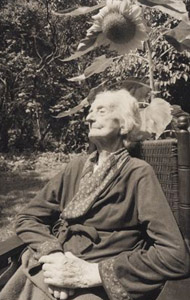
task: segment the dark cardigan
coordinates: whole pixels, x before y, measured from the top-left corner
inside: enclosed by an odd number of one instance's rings
[[[177,225],[157,179],[151,167],[146,162],[132,157],[102,192],[86,215],[71,222],[62,223],[57,236],[52,235],[51,228],[59,218],[63,209],[76,193],[79,187],[81,174],[86,157],[82,156],[76,159],[67,165],[64,171],[59,174],[46,185],[18,216],[16,226],[17,234],[38,256],[50,253],[57,250],[70,251],[77,256],[90,262],[98,262],[103,285],[110,299],[114,300],[133,299],[150,299],[148,295],[162,286],[165,280],[172,279],[185,275],[189,270],[190,266],[189,257]]]

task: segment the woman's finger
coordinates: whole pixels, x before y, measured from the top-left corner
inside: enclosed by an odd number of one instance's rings
[[[53,294],[55,298],[60,298],[60,291],[56,290],[55,289]]]
[[[61,300],[66,300],[68,298],[69,294],[69,290],[65,289],[59,289],[54,287],[50,288],[52,287],[48,287],[48,289],[49,293],[53,295],[55,298],[59,298]]]
[[[51,261],[51,257],[47,255],[43,256],[39,259],[40,264],[41,263],[50,263]]]
[[[44,271],[48,271],[49,269],[49,264],[45,263],[42,265],[42,270]]]
[[[50,294],[54,294],[52,293],[54,292],[52,288],[48,287],[48,290]]]
[[[68,290],[64,289],[60,291],[60,299],[63,300],[67,299],[69,295],[69,294]]]

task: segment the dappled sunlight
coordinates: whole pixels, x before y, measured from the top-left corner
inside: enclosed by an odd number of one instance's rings
[[[39,174],[33,171],[29,172],[28,170],[28,172],[24,172],[8,173],[7,172],[3,173],[0,174],[1,183],[0,184],[0,195],[7,195],[7,193],[12,193],[10,192],[14,191],[14,193],[18,193],[20,191],[37,188],[41,184],[43,184],[44,180],[41,179]],[[12,194],[9,195],[12,197]]]
[[[17,173],[1,172],[0,175],[0,229],[1,227],[0,236],[0,240],[4,240],[14,234],[14,221],[17,214],[36,194],[48,181],[52,177],[59,171],[57,169],[50,171],[45,170],[38,172],[31,171],[25,172],[15,172]]]

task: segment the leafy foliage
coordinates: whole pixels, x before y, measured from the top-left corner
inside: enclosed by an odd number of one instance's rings
[[[149,83],[150,89],[143,93],[144,98],[140,101],[150,102],[153,96],[159,95],[170,102],[180,104],[179,101],[172,101],[172,93],[170,87],[180,82],[184,85],[184,80],[189,83],[189,78],[188,74],[189,66],[189,53],[182,52],[184,50],[189,50],[189,22],[187,9],[187,5],[182,1],[171,0],[166,3],[161,0],[152,0],[148,1],[138,0],[136,2],[144,7],[144,15],[147,25],[151,29],[149,32],[149,40],[146,44],[146,48],[142,51],[137,52],[136,57],[136,61],[132,61],[130,57],[120,59],[113,64],[112,73],[108,71],[107,76],[111,75],[114,79],[115,70],[119,64],[118,78],[115,79],[115,83],[111,80],[111,86],[118,86],[118,82],[123,82],[124,78],[132,76],[134,85],[130,89],[134,93],[140,95],[139,78],[142,82]],[[87,32],[86,37],[81,40],[76,52],[66,59],[68,61],[81,57],[101,44],[98,39],[103,35],[99,25],[97,28],[96,20],[94,25]],[[79,81],[84,80],[96,73],[100,73],[106,69],[118,57],[114,57],[112,60],[104,55],[96,58],[92,64],[81,74],[70,79],[70,81]],[[125,70],[132,67],[133,71],[128,74],[125,72],[121,77],[120,63],[124,59],[124,66]],[[183,101],[182,105],[184,109],[189,111],[189,103]],[[178,60],[176,59],[178,52],[175,52],[174,48],[182,53]],[[99,15],[104,16],[103,10],[102,13],[94,17],[95,21]],[[130,86],[128,78],[124,86]],[[181,58],[184,62],[181,69]],[[170,56],[169,65],[167,56]],[[179,63],[178,69],[175,67]],[[189,88],[189,84],[186,84],[187,88]],[[79,104],[76,108],[78,112]],[[140,66],[138,61],[140,59]],[[183,98],[187,96],[185,94]]]
[[[105,5],[106,1],[100,1],[102,2],[92,7],[86,6],[88,7],[82,7],[82,6],[77,8],[73,7],[75,8],[71,7],[70,9],[66,9],[66,10],[61,12],[61,13],[56,12],[52,12],[56,15],[63,16],[77,16],[87,14],[93,12],[98,9],[102,8]]]
[[[59,1],[32,1],[21,0],[17,1],[8,1],[0,12],[0,23],[1,29],[0,36],[1,40],[0,59],[0,92],[1,96],[0,105],[0,150],[5,151],[12,149],[24,150],[24,148],[53,149],[57,148],[65,140],[64,136],[70,120],[65,121],[59,120],[51,117],[61,110],[66,110],[77,104],[83,96],[83,93],[87,94],[89,90],[88,84],[84,83],[84,88],[82,92],[76,87],[72,83],[68,83],[67,78],[71,77],[74,71],[82,67],[74,62],[67,64],[63,63],[62,59],[68,55],[76,45],[77,38],[81,38],[79,29],[84,28],[85,32],[86,23],[83,17],[79,21],[68,18],[61,18],[52,14],[52,6],[55,10],[59,5]],[[78,131],[76,142],[80,149],[84,148],[84,134]],[[81,124],[84,115],[80,114],[74,118]],[[73,147],[68,144],[67,151],[73,151]],[[72,140],[74,133],[71,133],[71,139]],[[68,94],[72,96],[67,100]],[[68,3],[63,3],[67,7]],[[67,137],[70,134],[68,130]]]
[[[156,96],[158,96],[166,100],[173,105],[176,104],[181,106],[183,110],[190,112],[190,104],[189,100],[190,86],[190,55],[187,51],[178,52],[165,38],[161,33],[177,27],[178,22],[170,18],[162,13],[155,10],[148,10],[146,18],[152,29],[150,36],[153,51],[152,52],[153,65],[155,89],[157,90]],[[120,86],[120,83],[126,79],[132,77],[149,85],[149,72],[148,61],[146,61],[146,49],[143,51],[138,51],[122,58],[119,62],[115,62],[109,70],[108,75],[116,78],[116,86]],[[134,92],[141,102],[144,98],[145,102],[150,97],[148,89],[142,93],[136,89]],[[132,84],[129,89],[133,88]]]
[[[84,80],[95,74],[101,73],[102,72],[108,68],[106,67],[108,67],[112,64],[114,59],[112,58],[106,58],[105,54],[100,56],[94,59],[94,61],[90,66],[85,69],[84,74],[68,79],[68,80],[73,82],[78,81]]]
[[[92,100],[96,92],[106,86],[113,87],[118,87],[124,84],[136,93],[140,100],[150,97],[150,91],[146,86],[149,82],[148,74],[147,49],[135,52],[127,56],[114,58],[106,47],[97,48],[81,57],[74,54],[81,39],[85,39],[85,34],[90,25],[91,14],[95,12],[94,7],[101,7],[105,2],[93,0],[70,0],[65,1],[57,0],[2,0],[0,6],[1,45],[0,52],[0,151],[23,151],[23,149],[33,149],[64,151],[65,153],[74,152],[79,152],[88,147],[87,126],[83,123],[88,110],[87,106]],[[190,112],[189,94],[190,90],[190,56],[187,50],[189,46],[188,33],[183,31],[181,19],[187,24],[187,13],[184,5],[182,11],[173,6],[174,0],[167,2],[155,0],[137,2],[146,4],[145,13],[146,22],[151,27],[150,38],[153,48],[152,56],[154,68],[154,79],[156,88],[159,92],[158,96],[163,98],[172,104],[181,105],[184,110]],[[174,19],[167,14],[167,9],[178,12],[178,20]],[[134,86],[140,79],[143,84],[137,92]],[[165,8],[161,12],[159,5]],[[62,115],[66,118],[56,118]]]
[[[190,51],[190,25],[188,25],[184,22],[180,22],[178,26],[170,31],[165,35],[166,38],[169,42],[171,44],[180,52],[186,50]]]

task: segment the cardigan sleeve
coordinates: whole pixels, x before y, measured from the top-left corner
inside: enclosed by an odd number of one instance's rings
[[[155,174],[151,167],[146,163],[141,169],[140,175],[134,187],[134,199],[137,203],[139,226],[146,229],[147,238],[152,241],[148,249],[136,249],[131,252],[124,252],[113,258],[100,262],[99,267],[100,275],[105,289],[111,300],[140,299],[146,298],[163,285],[166,280],[170,279],[174,279],[188,274],[190,267],[189,253],[187,251],[182,237],[172,213]]]

